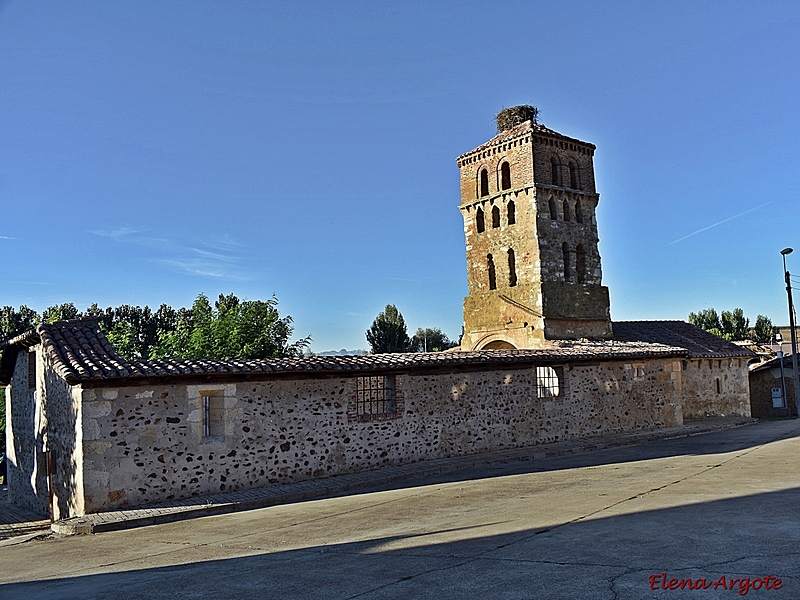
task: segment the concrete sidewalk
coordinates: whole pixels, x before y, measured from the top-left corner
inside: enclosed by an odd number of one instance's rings
[[[482,465],[535,460],[550,457],[699,434],[755,423],[756,419],[737,417],[724,417],[687,420],[683,426],[603,437],[578,439],[569,441],[382,468],[358,473],[302,482],[190,498],[129,509],[96,513],[55,522],[49,528],[58,535],[69,535],[104,532],[177,521],[191,518],[246,510],[328,496],[436,474],[454,472]],[[27,537],[48,532],[49,521],[11,506],[3,495],[0,499],[0,540],[22,535]]]

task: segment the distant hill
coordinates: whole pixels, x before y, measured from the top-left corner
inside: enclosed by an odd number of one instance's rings
[[[360,355],[368,353],[367,351],[360,349],[352,350],[343,349],[339,350],[334,350],[316,353],[320,356],[341,356],[356,355]]]

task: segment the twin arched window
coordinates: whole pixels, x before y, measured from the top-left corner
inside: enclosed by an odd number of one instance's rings
[[[482,233],[486,230],[485,215],[482,207],[478,207],[476,211],[475,220],[477,233]],[[491,214],[491,224],[492,228],[499,228],[501,225],[501,215],[499,206],[496,205],[492,207]],[[510,200],[507,206],[507,221],[508,225],[514,225],[516,221],[515,204],[513,200]]]
[[[517,285],[517,280],[515,260],[515,251],[510,247],[507,252],[509,275],[509,287],[513,287]],[[489,290],[496,290],[496,273],[495,266],[492,254],[487,254],[487,267]]]
[[[586,252],[583,245],[579,244],[576,248],[575,253],[575,273],[578,283],[586,283]],[[573,273],[571,255],[567,242],[563,242],[562,246],[563,264],[564,280],[568,282],[572,281]]]
[[[510,164],[505,160],[500,167],[500,190],[506,190],[511,189],[511,179]],[[482,198],[490,194],[489,187],[489,174],[487,168],[481,169],[479,174],[478,197]]]

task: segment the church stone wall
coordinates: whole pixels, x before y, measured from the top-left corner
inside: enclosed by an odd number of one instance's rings
[[[684,418],[700,418],[710,416],[750,416],[750,392],[746,360],[739,358],[724,358],[720,359],[692,359],[683,361],[682,380],[682,406]]]
[[[559,397],[537,397],[535,367],[444,373],[396,374],[397,416],[361,421],[355,413],[355,377],[316,378],[200,385],[167,385],[88,389],[83,391],[83,442],[85,511],[91,512],[191,496],[302,480],[370,469],[375,467],[517,447],[574,438],[680,424],[680,411],[667,400],[675,395],[678,381],[673,360],[651,359],[640,363],[606,362],[589,365],[563,365],[563,378]],[[200,397],[207,392],[217,393],[222,403],[224,433],[210,440],[203,437]]]

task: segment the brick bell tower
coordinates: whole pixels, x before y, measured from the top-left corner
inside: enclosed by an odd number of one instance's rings
[[[594,145],[564,136],[537,123],[537,108],[525,105],[506,109],[497,115],[498,134],[486,143],[458,157],[457,163],[460,170],[461,210],[464,221],[469,295],[464,299],[464,331],[461,350],[546,347],[549,340],[610,338],[612,334],[608,288],[601,285],[601,263],[595,214],[600,195],[596,194],[593,164]]]

